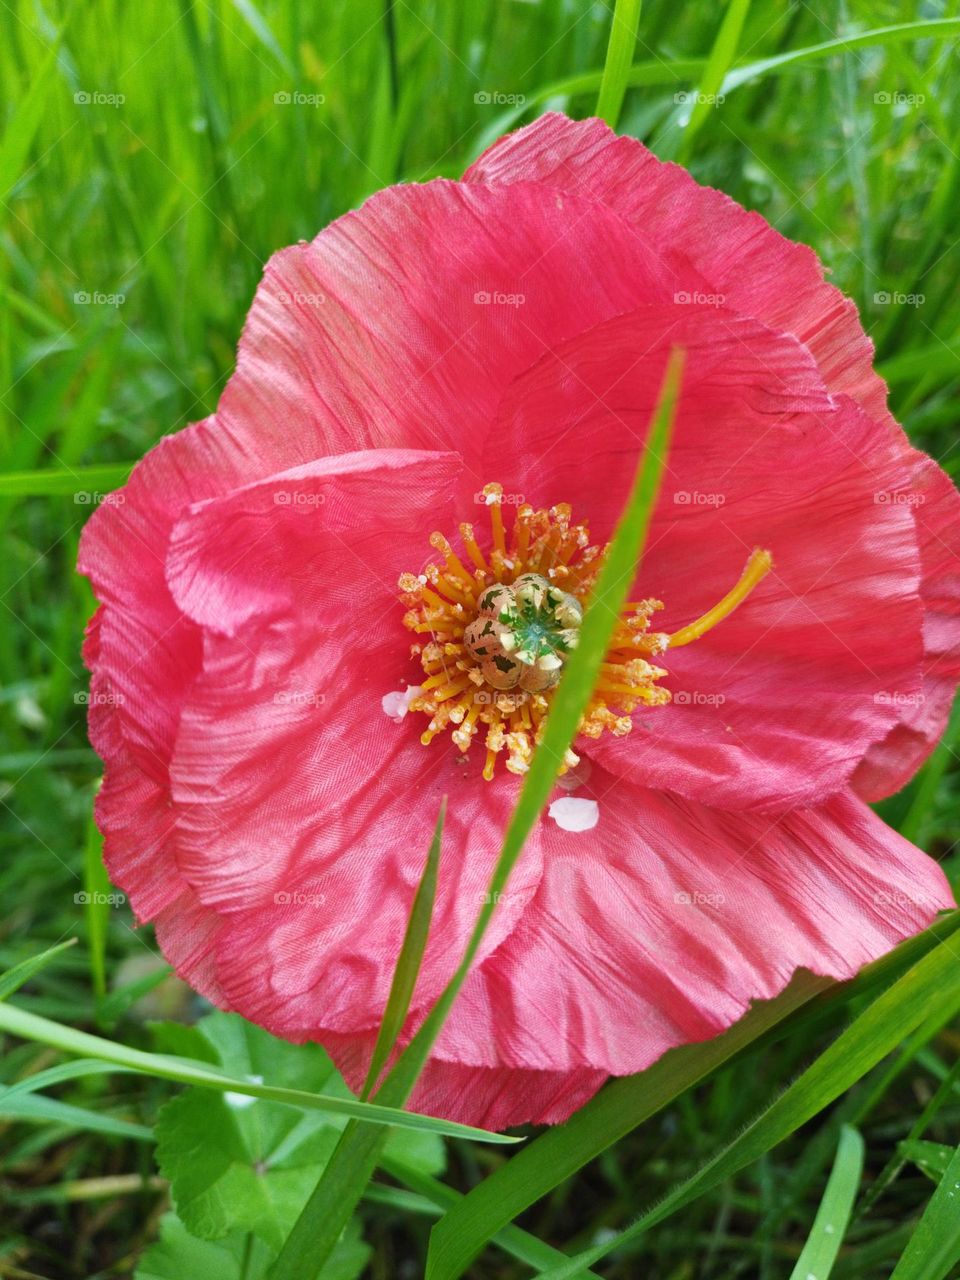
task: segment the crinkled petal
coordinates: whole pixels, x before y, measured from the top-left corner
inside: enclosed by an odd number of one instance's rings
[[[911,479],[898,440],[845,396],[827,394],[810,354],[793,338],[722,310],[662,303],[614,317],[547,354],[511,385],[486,446],[487,470],[501,458],[504,483],[540,505],[576,498],[575,517],[589,519],[594,541],[606,539],[625,499],[650,420],[670,346],[688,351],[674,439],[633,598],[655,597],[666,605],[651,625],[671,633],[704,614],[734,586],[753,547],[765,547],[773,553],[774,570],[737,611],[701,638],[656,660],[669,672],[661,683],[675,695],[671,705],[637,709],[631,735],[580,741],[591,757],[633,780],[726,808],[811,804],[846,785],[868,747],[884,738],[900,718],[899,701],[920,691],[923,617],[917,537],[910,505],[895,499]]]
[[[740,1017],[753,999],[774,997],[798,969],[842,980],[931,922],[938,911],[953,905],[948,883],[936,863],[885,825],[866,805],[847,791],[818,809],[796,810],[778,817],[722,812],[635,787],[595,770],[591,789],[600,804],[600,823],[591,831],[570,834],[548,824],[544,831],[544,872],[536,896],[510,937],[468,980],[438,1042],[437,1057],[462,1065],[550,1071],[603,1069],[614,1075],[641,1071],[672,1046],[712,1038]]]
[[[394,585],[403,569],[420,569],[432,518],[444,511],[461,465],[449,455],[377,451],[322,461],[197,506],[178,523],[167,570],[176,600],[205,629],[203,667],[184,705],[171,771],[178,868],[204,906],[227,918],[216,946],[216,972],[227,1002],[278,1035],[293,1035],[322,1021],[333,1030],[369,1029],[382,1013],[409,911],[444,795],[451,801],[444,843],[452,855],[443,865],[433,928],[414,1003],[434,998],[459,960],[482,901],[516,789],[508,776],[486,785],[450,753],[432,753],[422,746],[414,716],[396,723],[384,712],[381,700],[410,674],[409,643]],[[532,839],[520,865],[515,909],[500,912],[483,948],[485,955],[506,937],[540,877],[539,839]]]
[[[699,294],[721,298],[731,309],[757,318],[773,328],[793,334],[812,351],[828,388],[851,395],[875,419],[893,424],[886,406],[886,385],[873,369],[873,347],[862,328],[854,302],[823,280],[823,269],[812,248],[785,239],[761,215],[744,209],[724,193],[699,185],[685,169],[659,160],[637,140],[616,135],[598,119],[575,122],[562,115],[550,113],[492,145],[465,174],[465,181],[484,184],[542,183],[567,193],[599,200],[621,215],[676,273],[678,292],[690,299]]]
[[[323,230],[314,241],[284,249],[270,259],[243,332],[236,370],[218,405],[219,438],[241,452],[267,450],[277,470],[300,465],[325,454],[383,447],[460,450],[471,464],[472,442],[485,432],[505,384],[544,350],[602,318],[652,299],[674,296],[673,274],[621,218],[598,202],[531,184],[491,188],[439,180],[385,189]],[[474,490],[490,477],[473,475]]]
[[[470,1117],[468,1122],[496,1131],[527,1123],[550,1124],[562,1122],[586,1103],[609,1077],[606,1071],[587,1068],[570,1071],[543,1071],[520,1069],[477,1067],[430,1058],[427,1063],[407,1104],[409,1110],[450,1118]],[[348,1037],[322,1031],[318,1036],[353,1090],[358,1092],[364,1084],[375,1040],[374,1035]]]
[[[871,746],[852,779],[857,790],[867,801],[879,800],[904,786],[936,746],[945,729],[960,677],[960,496],[953,482],[931,458],[911,450],[912,475],[909,484],[892,497],[908,505],[916,520],[923,572],[921,594],[924,605],[922,684],[917,692],[896,698],[900,719],[884,740]]]

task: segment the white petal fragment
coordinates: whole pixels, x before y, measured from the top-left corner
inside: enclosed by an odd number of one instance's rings
[[[583,832],[596,826],[599,819],[599,806],[595,800],[576,797],[563,797],[553,801],[549,806],[548,814],[562,830],[573,832]]]
[[[422,692],[421,686],[410,686],[403,690],[393,691],[384,695],[381,700],[382,710],[393,722],[399,724],[409,711],[410,702]]]

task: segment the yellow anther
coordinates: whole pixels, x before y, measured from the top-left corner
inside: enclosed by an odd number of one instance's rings
[[[714,606],[699,618],[671,635],[669,641],[669,648],[681,647],[699,638],[732,613],[735,608],[748,596],[772,568],[773,560],[770,552],[756,547],[751,553],[741,577],[733,588]]]

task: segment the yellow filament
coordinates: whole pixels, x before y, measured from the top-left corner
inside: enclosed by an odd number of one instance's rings
[[[501,509],[502,491],[502,486],[498,484],[487,484],[482,491],[483,495],[488,499],[493,497],[494,501],[488,504],[490,508],[491,525],[494,547],[503,557],[506,553],[505,533]]]
[[[685,645],[699,638],[725,618],[747,597],[772,568],[773,560],[770,552],[756,547],[751,553],[741,577],[734,587],[712,608],[695,621],[672,634],[669,639],[669,647],[674,648]]]
[[[487,563],[476,541],[472,524],[462,523],[460,527],[461,538],[470,558],[477,568],[485,573],[487,569]]]

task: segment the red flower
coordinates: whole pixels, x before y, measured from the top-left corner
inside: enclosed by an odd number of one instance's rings
[[[532,835],[413,1101],[422,1109],[492,1126],[563,1119],[613,1074],[640,1071],[671,1046],[716,1035],[758,998],[778,994],[798,967],[845,979],[952,902],[937,865],[875,818],[865,802],[899,789],[937,741],[960,670],[960,503],[948,479],[893,422],[852,302],[824,282],[816,257],[728,199],[599,124],[548,116],[496,144],[460,181],[390,188],[268,264],[217,414],[160,443],[130,478],[123,504],[102,507],[87,526],[80,561],[104,603],[90,626],[91,737],[108,765],[98,808],[109,869],[180,973],[211,999],[292,1040],[322,1040],[356,1084],[368,1058],[442,794],[450,799],[436,915],[410,1021],[416,1024],[462,955],[554,683],[577,637],[581,607],[630,481],[671,345],[688,351],[674,447],[638,585],[577,743],[576,789]]]

